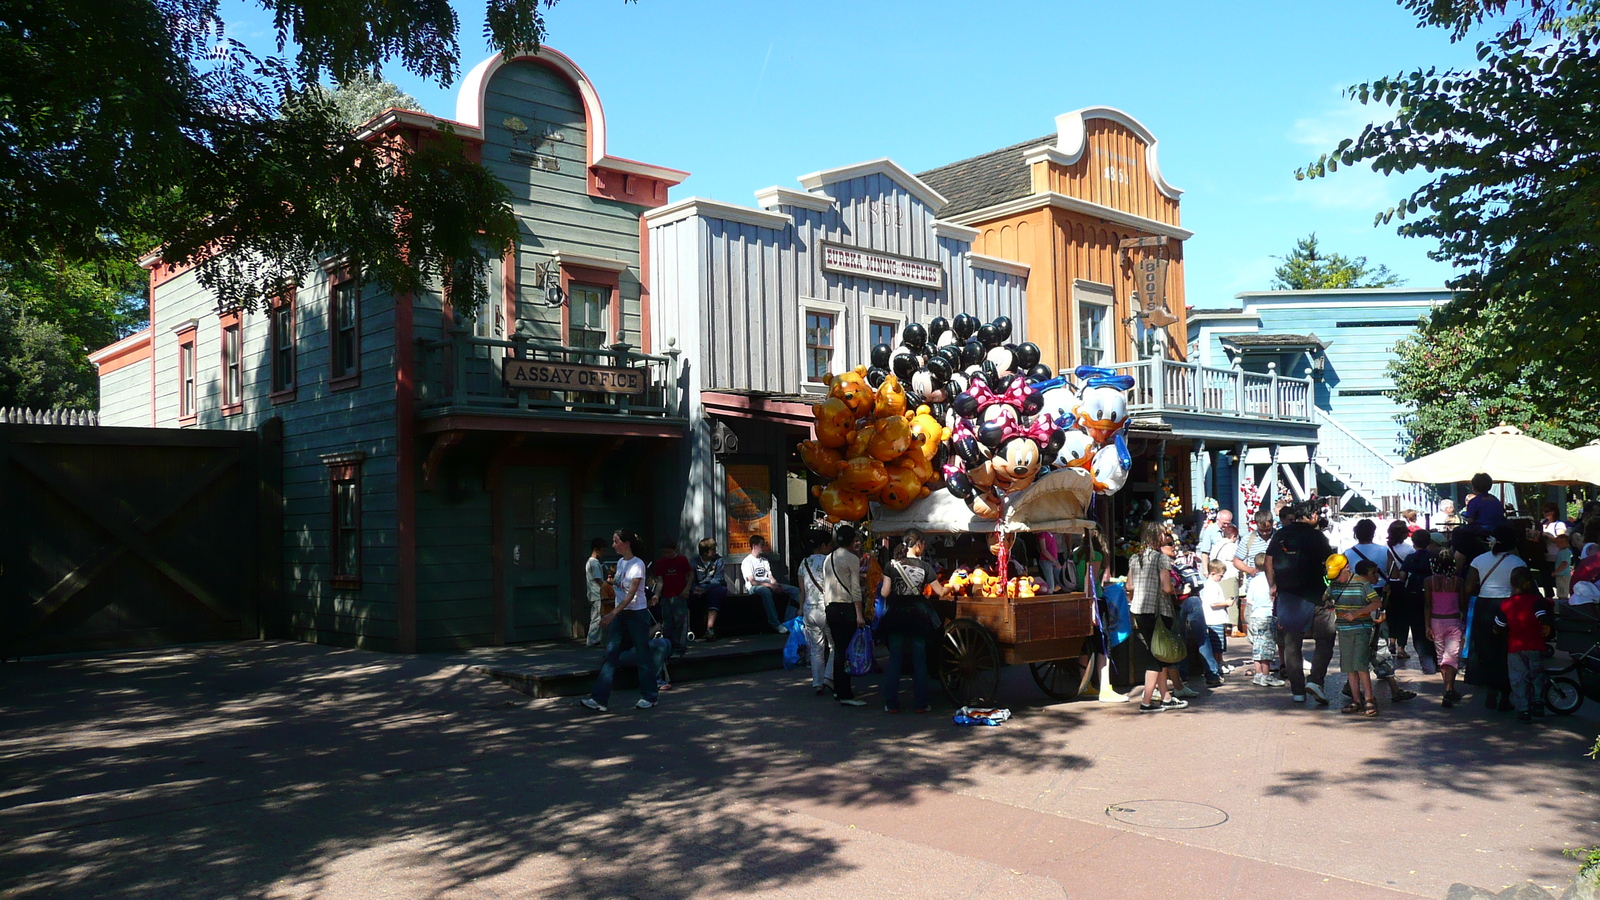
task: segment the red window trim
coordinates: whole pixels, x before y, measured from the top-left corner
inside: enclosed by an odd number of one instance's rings
[[[189,325],[176,333],[178,348],[177,380],[178,406],[178,424],[181,426],[197,424],[199,400],[196,345],[197,341],[197,325]],[[186,411],[185,404],[187,397],[185,389],[185,373],[196,383],[193,402]]]
[[[355,265],[346,263],[331,270],[328,285],[328,313],[327,320],[330,374],[329,389],[337,391],[358,387],[360,383],[361,365],[361,346],[360,285],[356,285],[356,305],[354,325],[354,356],[350,373],[338,374],[337,344],[340,328],[339,313],[334,296],[335,289],[340,285],[357,280],[357,269]]]
[[[595,287],[607,288],[610,292],[610,324],[604,345],[609,346],[621,330],[621,314],[622,306],[620,273],[612,271],[573,264],[562,263],[560,267],[560,282],[563,295],[570,297],[570,289],[573,284]],[[570,334],[570,314],[569,303],[561,306],[561,327],[562,343],[571,347]]]
[[[220,411],[223,416],[231,416],[243,412],[244,379],[243,330],[241,314],[236,310],[219,314],[219,362],[221,373],[221,391],[222,403]],[[239,368],[239,396],[232,396],[230,389],[228,353],[228,336],[230,329],[237,330],[239,357],[236,362]]]
[[[296,297],[296,286],[289,285],[269,299],[268,332],[269,366],[269,398],[273,405],[294,401],[297,394],[298,382],[298,331]],[[271,390],[278,382],[279,349],[276,344],[277,334],[272,315],[287,306],[289,337],[289,387],[281,390]]]
[[[362,585],[363,548],[362,543],[362,464],[366,454],[356,453],[322,457],[329,470],[329,494],[330,508],[329,533],[329,580],[333,588],[341,590],[359,590]],[[354,510],[355,553],[354,572],[338,572],[339,553],[343,535],[340,523],[339,486],[346,483],[354,484],[355,505]]]

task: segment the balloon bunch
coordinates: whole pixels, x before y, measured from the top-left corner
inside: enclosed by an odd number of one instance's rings
[[[1032,344],[1014,345],[996,343],[1009,337],[1010,322],[1003,318],[978,328],[976,344],[992,343],[980,363],[966,369],[967,388],[953,399],[950,410],[954,418],[950,443],[951,453],[943,468],[948,491],[962,500],[980,517],[998,519],[1005,495],[1026,489],[1060,450],[1065,437],[1052,416],[1045,412],[1046,389],[1064,383],[1038,361],[1038,348]]]
[[[995,381],[1003,374],[1021,372],[1034,381],[1043,381],[1054,376],[1049,367],[1040,364],[1040,349],[1032,343],[1010,344],[1013,327],[1009,317],[1001,316],[986,324],[973,315],[960,314],[952,321],[939,316],[926,325],[911,323],[903,328],[900,345],[878,344],[871,349],[871,364],[866,373],[869,386],[876,388],[892,373],[905,386],[913,406],[928,404],[937,418],[945,419],[949,401],[966,390],[972,376],[980,373]]]
[[[887,375],[875,386],[869,384],[867,365],[832,377],[827,399],[813,407],[815,438],[799,443],[800,454],[810,470],[830,483],[812,490],[830,521],[859,521],[867,515],[870,501],[877,501],[893,509],[903,509],[928,494],[938,472],[935,465],[948,431],[926,405],[909,407],[909,396],[897,376]]]
[[[1055,424],[1063,431],[1063,438],[1053,462],[1055,467],[1078,467],[1091,473],[1095,492],[1103,495],[1114,494],[1126,483],[1132,460],[1126,444],[1125,433],[1129,418],[1126,392],[1135,385],[1133,378],[1103,367],[1079,366],[1074,373],[1081,382],[1075,396],[1070,395],[1056,410]],[[1050,400],[1059,396],[1052,390]]]

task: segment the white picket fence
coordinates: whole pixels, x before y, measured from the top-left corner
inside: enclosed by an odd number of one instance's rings
[[[0,407],[0,424],[92,425],[99,425],[97,412],[89,410],[63,409],[52,409],[40,410],[18,407]]]

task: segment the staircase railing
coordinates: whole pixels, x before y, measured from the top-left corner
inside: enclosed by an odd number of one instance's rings
[[[1317,410],[1319,429],[1316,460],[1320,466],[1374,506],[1382,509],[1384,497],[1394,497],[1402,507],[1428,511],[1437,501],[1437,496],[1430,486],[1397,481],[1393,477],[1393,471],[1402,461],[1373,447],[1322,410]]]

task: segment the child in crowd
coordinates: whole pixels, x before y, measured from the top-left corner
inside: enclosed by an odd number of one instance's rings
[[[1580,549],[1582,538],[1581,534],[1573,530],[1569,530],[1562,537],[1557,551],[1552,574],[1556,599],[1561,602],[1570,598],[1571,579],[1575,552]]]
[[[1505,633],[1507,641],[1507,658],[1512,700],[1520,721],[1529,723],[1533,717],[1545,715],[1542,701],[1545,679],[1542,656],[1546,640],[1551,632],[1550,604],[1541,595],[1529,568],[1519,567],[1511,573],[1511,583],[1515,594],[1504,602],[1494,621],[1496,631]]]
[[[1460,668],[1464,634],[1463,602],[1465,590],[1465,581],[1456,574],[1457,566],[1453,553],[1441,552],[1433,557],[1431,575],[1425,579],[1425,624],[1427,637],[1434,645],[1444,688],[1442,707],[1451,709],[1462,697],[1455,688],[1455,681]]]
[[[1199,599],[1202,606],[1206,631],[1206,646],[1211,653],[1202,655],[1211,671],[1207,673],[1207,684],[1213,687],[1220,686],[1228,671],[1222,662],[1222,656],[1226,651],[1226,636],[1229,628],[1228,611],[1230,603],[1222,588],[1222,582],[1228,568],[1219,560],[1210,560],[1206,566],[1206,582],[1201,586]]]
[[[1288,682],[1270,673],[1275,660],[1277,624],[1270,589],[1265,572],[1267,564],[1266,553],[1257,553],[1253,562],[1257,573],[1250,577],[1247,583],[1244,600],[1247,630],[1252,648],[1252,657],[1256,672],[1251,682],[1257,686],[1282,687]]]
[[[1379,576],[1378,564],[1368,559],[1360,559],[1353,568],[1345,567],[1328,587],[1327,598],[1331,600],[1335,611],[1341,669],[1351,685],[1351,701],[1340,710],[1346,714],[1361,713],[1369,718],[1379,715],[1369,669],[1372,663],[1374,629],[1381,616],[1381,599],[1373,587]]]
[[[609,544],[606,538],[592,538],[590,554],[584,565],[586,593],[591,609],[590,620],[586,643],[589,648],[601,647],[604,639],[604,630],[601,625],[603,600],[608,588],[604,567],[600,560]]]

